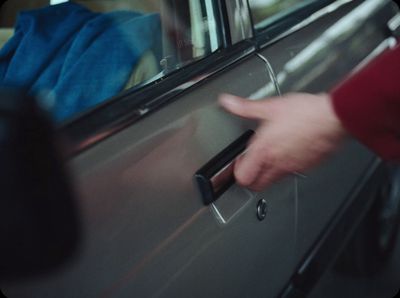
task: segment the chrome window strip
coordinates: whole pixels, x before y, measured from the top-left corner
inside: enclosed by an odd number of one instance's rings
[[[305,19],[284,32],[283,32],[274,38],[265,42],[260,45],[260,47],[265,47],[276,42],[281,39],[298,31],[308,26],[319,19],[320,19],[332,13],[340,8],[345,5],[354,1],[355,0],[338,0],[331,4],[330,4],[323,8],[317,11]]]

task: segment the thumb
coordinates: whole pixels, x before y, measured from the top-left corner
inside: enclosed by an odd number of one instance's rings
[[[269,103],[265,100],[259,101],[253,101],[229,94],[221,94],[219,97],[219,104],[226,110],[231,113],[244,118],[251,119],[259,120],[263,120],[267,118],[266,112]]]

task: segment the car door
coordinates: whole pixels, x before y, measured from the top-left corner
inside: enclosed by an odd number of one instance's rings
[[[297,91],[314,93],[327,92],[336,84],[386,49],[396,44],[394,38],[390,36],[387,24],[397,11],[394,3],[390,1],[301,1],[295,4],[290,1],[281,1],[282,8],[276,12],[277,17],[273,19],[265,16],[267,6],[258,6],[256,1],[249,1],[258,20],[255,25],[261,47],[260,54],[265,58],[272,68],[281,93]],[[361,184],[366,175],[370,175],[377,164],[375,155],[350,137],[335,154],[316,168],[304,174],[303,178],[299,179],[298,190],[298,218],[296,242],[296,262],[301,263],[303,258],[308,257],[326,231],[329,225],[343,209],[350,204],[350,196]]]
[[[194,179],[195,173],[214,157],[250,129],[254,129],[255,124],[227,114],[218,107],[217,98],[220,93],[226,92],[246,97],[255,96],[255,92],[267,88],[272,81],[264,61],[256,54],[254,44],[245,40],[252,37],[247,1],[202,1],[161,1],[161,14],[168,10],[170,19],[161,19],[163,39],[161,59],[154,59],[164,67],[160,73],[104,102],[79,112],[59,125],[58,134],[64,138],[64,148],[68,153],[67,165],[72,176],[80,219],[81,240],[74,256],[67,264],[58,270],[30,280],[1,285],[6,297],[266,297],[276,296],[294,270],[295,236],[295,177],[289,177],[263,192],[255,193],[233,184],[213,204],[205,205],[200,191]],[[257,205],[266,203],[267,213],[265,219],[257,217]],[[146,1],[124,1],[136,8],[152,4]],[[273,86],[270,94],[277,94]]]

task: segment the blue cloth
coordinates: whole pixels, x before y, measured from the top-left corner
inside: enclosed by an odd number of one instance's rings
[[[146,51],[151,49],[157,53],[161,47],[161,28],[159,14],[142,14],[130,11],[116,11],[104,14],[92,12],[84,7],[72,2],[68,2],[35,10],[22,12],[18,18],[14,36],[8,41],[0,51],[0,84],[25,87],[33,94],[49,92],[55,96],[55,102],[51,111],[56,121],[62,121],[117,94],[123,89],[140,57]]]

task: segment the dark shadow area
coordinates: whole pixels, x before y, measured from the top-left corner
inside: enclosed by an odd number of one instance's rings
[[[65,263],[75,252],[79,238],[79,230],[78,215],[69,181],[53,135],[53,129],[45,114],[33,98],[20,91],[2,90],[0,92],[0,233],[1,237],[0,256],[0,281],[17,280],[27,278],[50,272]]]

